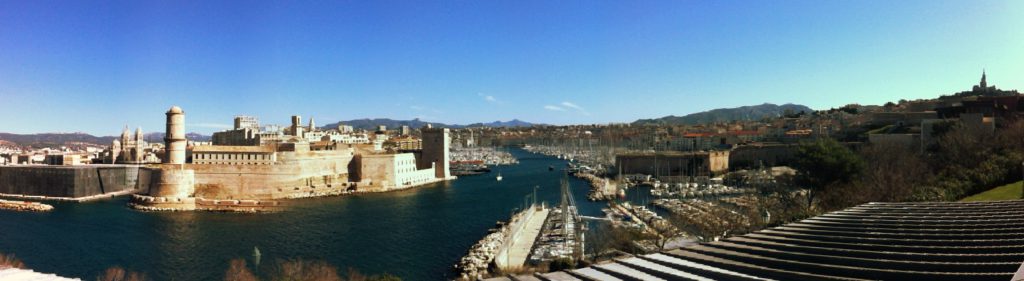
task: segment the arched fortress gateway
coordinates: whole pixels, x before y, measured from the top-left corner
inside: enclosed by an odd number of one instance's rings
[[[184,122],[185,112],[176,105],[166,112],[166,131],[163,163],[150,165],[139,171],[140,191],[133,196],[131,205],[140,209],[155,210],[258,210],[277,207],[277,199],[331,195],[357,191],[386,191],[452,179],[447,170],[448,156],[448,133],[446,129],[424,129],[425,140],[422,151],[417,153],[384,153],[359,149],[361,157],[357,157],[356,145],[333,141],[328,135],[319,141],[310,139],[298,123],[298,117],[293,117],[293,126],[282,135],[272,138],[237,142],[245,145],[190,145],[186,139]],[[248,134],[256,137],[262,134]]]

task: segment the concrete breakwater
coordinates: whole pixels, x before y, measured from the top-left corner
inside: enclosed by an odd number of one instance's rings
[[[489,275],[492,268],[504,270],[509,269],[517,269],[523,266],[527,256],[534,243],[539,232],[540,225],[546,218],[548,212],[546,208],[540,205],[534,205],[512,216],[508,223],[501,224],[501,227],[490,233],[470,248],[469,252],[455,265],[455,269],[459,271],[460,280],[479,280]]]
[[[51,211],[54,207],[50,205],[37,202],[20,201],[0,200],[0,209],[19,211],[35,211],[40,212]]]
[[[591,188],[591,189],[587,196],[588,200],[595,201],[611,200],[615,198],[617,189],[616,183],[611,182],[611,180],[588,173],[584,172],[573,173],[574,176],[588,182]]]
[[[111,198],[131,194],[135,192],[135,189],[126,189],[124,190],[81,197],[60,197],[36,195],[14,194],[10,194],[0,193],[0,198],[4,198],[22,200],[56,201],[75,202],[86,202],[95,200]]]
[[[133,208],[146,211],[187,211],[198,210],[215,211],[238,212],[261,212],[276,211],[280,210],[283,205],[280,201],[264,200],[220,200],[197,198],[156,197],[143,195],[132,194],[132,203],[128,204]],[[142,205],[134,202],[144,202]]]

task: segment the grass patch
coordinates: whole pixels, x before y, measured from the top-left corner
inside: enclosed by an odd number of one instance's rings
[[[982,201],[1005,200],[1021,199],[1022,189],[1022,181],[1017,182],[997,187],[968,197],[961,200],[961,202]]]

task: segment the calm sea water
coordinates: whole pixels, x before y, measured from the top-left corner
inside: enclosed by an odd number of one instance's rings
[[[499,220],[506,220],[512,211],[522,205],[525,197],[536,185],[539,199],[555,205],[559,200],[559,182],[561,173],[548,171],[548,166],[565,167],[565,161],[513,149],[512,153],[520,159],[520,165],[500,167],[504,180],[497,183],[494,174],[463,177],[457,180],[398,192],[300,200],[286,211],[267,214],[247,214],[200,212],[141,212],[128,209],[125,197],[90,203],[55,203],[56,210],[48,213],[25,213],[0,211],[0,252],[15,255],[33,270],[92,280],[107,267],[116,266],[143,273],[155,280],[221,280],[231,258],[251,258],[254,246],[262,252],[260,271],[277,259],[325,260],[345,272],[350,266],[366,274],[392,273],[406,280],[438,280],[451,278],[450,267]],[[600,216],[603,203],[586,201],[588,186],[581,180],[570,178],[571,189],[583,215]]]

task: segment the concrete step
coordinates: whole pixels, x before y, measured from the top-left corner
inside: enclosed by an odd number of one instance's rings
[[[980,254],[948,253],[942,252],[938,253],[895,251],[892,247],[885,250],[870,250],[814,246],[783,243],[773,241],[756,239],[751,237],[738,236],[724,240],[733,243],[752,246],[756,246],[783,251],[789,251],[828,255],[844,256],[866,258],[872,258],[925,261],[942,262],[1017,262],[1024,261],[1024,252],[1012,253],[990,253]]]
[[[975,226],[971,227],[956,225],[948,225],[940,227],[927,227],[923,226],[909,227],[904,227],[896,225],[878,225],[851,223],[825,223],[818,221],[806,220],[794,223],[787,224],[787,226],[799,227],[815,229],[852,231],[857,232],[890,232],[913,233],[1020,233],[1024,232],[1024,224],[1020,227],[1008,227],[999,225],[983,226]]]
[[[643,256],[633,261],[621,261],[627,265],[631,265],[640,266],[661,272],[683,271],[718,280],[741,281],[772,280],[768,279],[719,268],[677,258],[659,253]]]
[[[857,257],[811,253],[800,251],[786,251],[756,246],[733,243],[725,241],[703,244],[707,247],[727,250],[735,252],[752,254],[788,260],[814,263],[888,270],[923,271],[935,271],[939,272],[946,271],[983,273],[990,272],[1013,272],[1020,266],[1020,262],[948,262],[890,259],[879,257]]]
[[[759,231],[758,234],[823,241],[853,243],[888,244],[904,246],[1001,246],[1020,245],[1024,244],[1024,238],[1010,239],[974,239],[970,240],[948,239],[910,239],[896,238],[874,237],[867,237],[856,235],[826,235],[776,230],[775,229]]]
[[[768,235],[761,233],[750,233],[743,237],[768,241],[789,243],[799,245],[809,246],[830,247],[845,249],[853,249],[883,251],[903,251],[927,253],[951,253],[974,254],[988,254],[1017,253],[1024,252],[1024,245],[981,246],[959,246],[955,245],[951,246],[946,245],[942,246],[914,245],[901,245],[886,243],[873,243],[863,242],[853,243],[816,240],[815,236],[799,237],[790,237],[775,235]]]
[[[766,266],[748,263],[743,261],[723,258],[709,255],[694,251],[689,248],[682,248],[662,253],[677,258],[716,267],[727,270],[744,273],[749,275],[758,276],[779,280],[867,280],[865,279],[849,278],[828,274],[812,273],[801,271],[794,271],[777,267]]]
[[[1005,280],[1012,276],[1013,272],[1001,272],[979,273],[922,271],[878,269],[854,266],[829,264],[820,262],[814,262],[800,261],[739,252],[706,246],[699,245],[685,248],[687,251],[691,251],[705,255],[751,264],[795,272],[827,272],[832,276],[861,279],[906,280]]]
[[[978,240],[1007,239],[1024,238],[1024,232],[1006,233],[983,233],[967,232],[953,233],[903,232],[899,232],[894,230],[874,231],[861,231],[839,230],[805,227],[787,225],[772,229],[775,230],[819,235],[850,236],[886,238],[898,238],[928,240]]]

